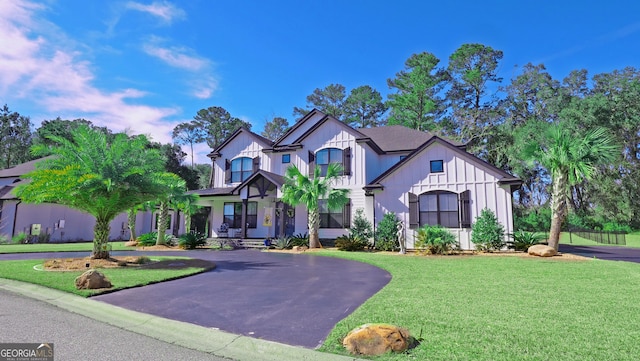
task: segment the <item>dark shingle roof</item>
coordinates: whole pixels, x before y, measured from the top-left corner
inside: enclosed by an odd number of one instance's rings
[[[26,162],[15,166],[11,168],[0,170],[0,178],[6,178],[19,177],[35,170],[35,164],[43,160],[50,158],[51,156],[41,158]]]
[[[362,128],[356,129],[361,133],[370,138],[385,152],[394,151],[411,151],[417,148],[433,137],[432,133],[424,132],[399,125],[393,125],[371,128]]]

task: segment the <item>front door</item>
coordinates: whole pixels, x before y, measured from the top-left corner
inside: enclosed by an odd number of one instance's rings
[[[277,237],[288,236],[292,236],[295,231],[295,208],[294,208],[287,204],[279,201],[276,205],[276,209],[275,228]]]

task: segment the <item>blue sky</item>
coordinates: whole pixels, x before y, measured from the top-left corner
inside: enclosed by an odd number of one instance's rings
[[[435,54],[444,66],[450,54],[464,43],[481,43],[505,52],[499,71],[505,84],[527,63],[543,63],[554,77],[560,80],[572,70],[584,68],[592,75],[629,66],[640,67],[640,4],[636,1],[406,1],[347,0],[325,1],[224,1],[204,0],[174,1],[0,0],[0,103],[9,105],[10,109],[31,117],[36,127],[45,119],[82,117],[117,131],[150,134],[156,141],[169,142],[171,129],[180,122],[190,121],[199,109],[220,105],[232,114],[252,123],[254,132],[262,131],[265,120],[281,115],[293,123],[292,107],[306,105],[305,97],[315,89],[333,83],[342,83],[348,90],[361,85],[370,85],[385,95],[390,91],[385,82],[403,68],[404,61],[412,54],[427,51]],[[205,163],[208,150],[204,144],[197,149],[198,161]]]

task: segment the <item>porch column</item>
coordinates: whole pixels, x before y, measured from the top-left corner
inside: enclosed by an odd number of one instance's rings
[[[242,200],[242,204],[241,231],[242,239],[247,238],[247,229],[246,225],[247,219],[247,209],[248,201],[246,198]]]

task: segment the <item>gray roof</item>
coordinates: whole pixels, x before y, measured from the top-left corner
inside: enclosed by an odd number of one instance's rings
[[[35,164],[43,160],[50,158],[51,156],[41,158],[20,164],[15,166],[11,168],[0,170],[0,178],[6,178],[19,177],[35,170]]]
[[[409,128],[399,125],[394,125],[390,126],[386,126],[370,128],[358,128],[357,130],[361,133],[370,138],[385,152],[402,151],[413,151],[432,138],[434,135],[428,132],[425,132]],[[450,141],[448,141],[455,146],[460,145]]]
[[[212,188],[196,190],[189,191],[186,193],[191,194],[196,194],[202,196],[211,196],[230,195],[232,194],[235,187],[227,187],[223,188]]]

